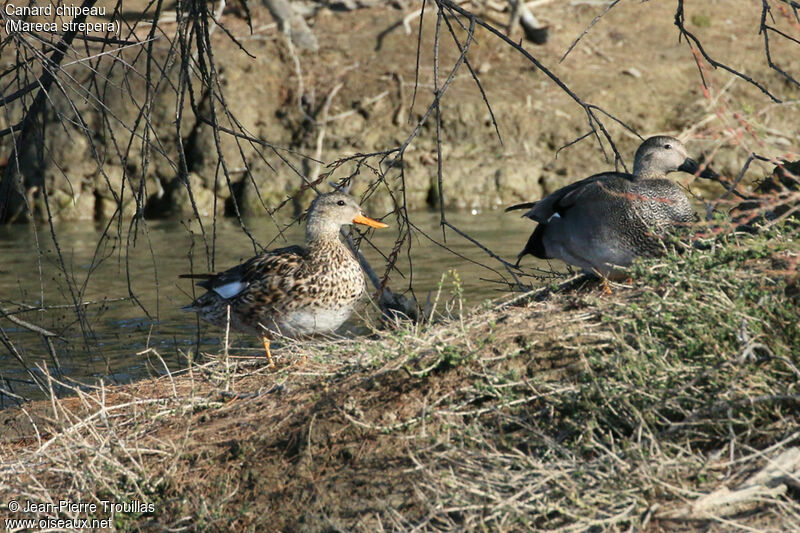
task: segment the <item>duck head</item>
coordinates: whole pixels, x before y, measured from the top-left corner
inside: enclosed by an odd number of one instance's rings
[[[355,223],[375,228],[385,228],[389,225],[364,215],[357,201],[352,197],[343,193],[335,192],[318,196],[312,203],[309,209],[306,230],[307,239],[311,240],[326,237],[336,237],[341,226]]]
[[[696,175],[699,171],[699,176],[708,179],[714,179],[719,175],[707,167],[700,172],[700,167],[696,160],[690,158],[684,145],[677,138],[666,136],[656,136],[649,138],[642,143],[636,152],[633,173],[638,177],[662,177],[671,172],[681,171]]]

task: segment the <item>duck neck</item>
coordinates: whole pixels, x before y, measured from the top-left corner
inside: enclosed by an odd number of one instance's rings
[[[663,172],[654,171],[649,169],[639,170],[634,169],[633,175],[639,180],[644,180],[665,179],[667,175]]]
[[[341,245],[341,242],[338,236],[340,225],[329,221],[319,220],[309,220],[306,227],[306,242],[310,249],[322,245],[328,244]]]
[[[652,168],[651,159],[646,156],[641,158],[637,158],[634,163],[633,174],[637,179],[662,179],[666,177],[666,173]]]

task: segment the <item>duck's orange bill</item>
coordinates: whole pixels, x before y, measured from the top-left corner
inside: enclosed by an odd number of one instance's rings
[[[389,226],[382,222],[373,219],[362,214],[358,214],[353,220],[353,223],[360,224],[375,228],[385,228]]]

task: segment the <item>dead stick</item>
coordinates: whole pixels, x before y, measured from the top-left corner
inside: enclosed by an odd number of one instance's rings
[[[11,322],[19,326],[39,334],[47,338],[52,337],[62,339],[62,337],[57,334],[16,317],[4,308],[0,308],[0,313]]]

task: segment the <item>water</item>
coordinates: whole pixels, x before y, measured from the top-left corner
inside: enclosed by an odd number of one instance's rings
[[[18,311],[26,306],[49,309],[14,314],[18,318],[42,327],[60,336],[53,341],[62,377],[84,383],[96,382],[100,378],[111,384],[165,372],[158,357],[136,354],[153,347],[170,368],[185,366],[185,352],[218,351],[223,331],[197,321],[195,315],[178,310],[192,300],[192,281],[177,278],[180,273],[209,271],[208,257],[215,257],[214,268],[219,272],[255,255],[253,243],[234,219],[218,219],[215,239],[211,239],[211,221],[204,221],[207,239],[203,239],[199,223],[170,220],[149,221],[135,233],[126,220],[120,228],[90,222],[66,223],[55,226],[57,248],[47,226],[34,227],[22,225],[0,227],[0,306],[7,311]],[[429,291],[436,290],[443,272],[457,269],[467,307],[509,292],[498,274],[478,263],[494,268],[510,279],[503,265],[465,239],[448,229],[446,249],[432,241],[443,242],[438,213],[412,213],[412,221],[419,230],[414,232],[411,249],[412,272],[409,268],[407,246],[403,246],[397,266],[400,272],[391,273],[389,286],[398,293],[411,288],[423,304]],[[31,398],[41,396],[22,364],[13,356],[12,345],[32,370],[37,362],[56,372],[54,362],[41,336],[2,318],[0,324],[7,342],[0,333],[0,389]],[[448,221],[505,259],[512,261],[526,240],[534,224],[515,215],[492,210],[480,214],[448,213]],[[271,248],[302,242],[303,230],[297,223],[284,230],[285,240],[274,240],[279,231],[272,220],[265,218],[245,221],[247,227],[258,242]],[[363,242],[362,249],[379,275],[383,274],[386,263],[379,251],[388,256],[398,235],[395,223],[392,228],[374,232],[371,242],[376,249]],[[244,335],[232,338],[237,346],[257,346],[257,340]],[[352,323],[344,328],[345,334],[357,334],[360,326]],[[548,265],[526,258],[525,264],[549,269]],[[0,408],[15,403],[0,393]],[[87,303],[77,313],[74,301]],[[452,276],[446,283],[446,293],[452,290]]]

